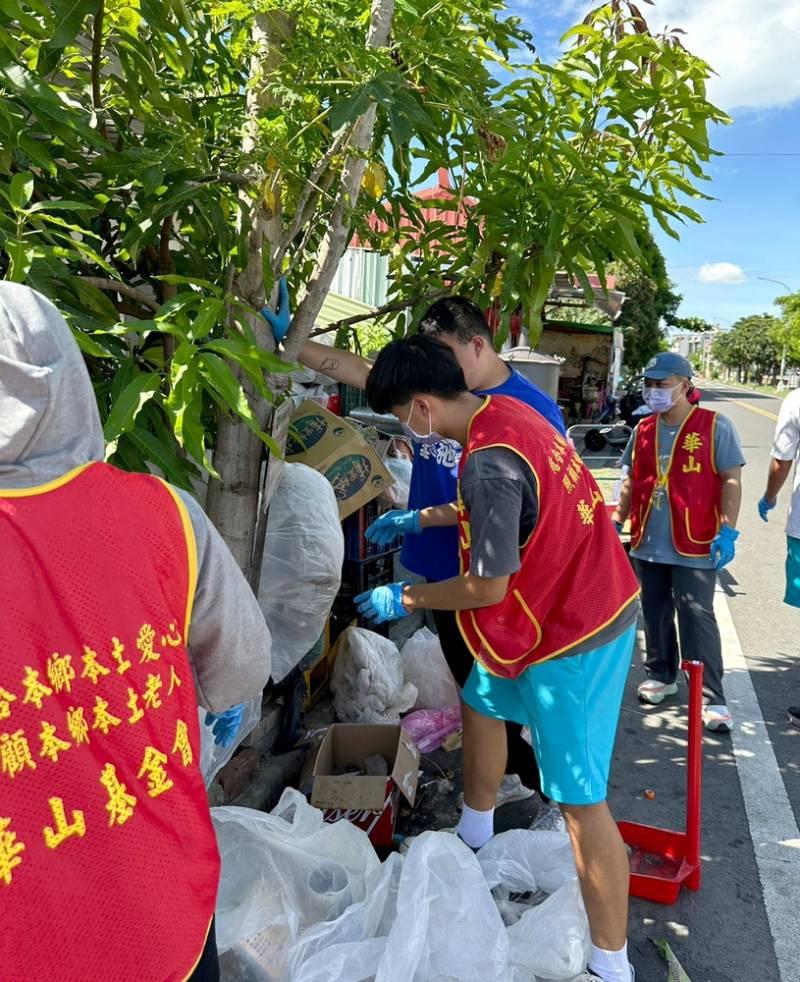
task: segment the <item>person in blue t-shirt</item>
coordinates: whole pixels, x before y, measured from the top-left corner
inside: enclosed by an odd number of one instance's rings
[[[457,532],[455,526],[419,529],[419,510],[456,501],[457,475],[462,447],[433,433],[412,436],[414,453],[408,510],[393,510],[380,517],[367,533],[385,544],[403,537],[401,563],[410,571],[435,583],[459,575]],[[465,298],[454,296],[437,300],[426,312],[419,327],[421,333],[438,338],[452,349],[470,388],[478,395],[501,395],[516,398],[534,408],[561,433],[565,432],[563,416],[554,399],[504,362],[495,351],[491,333],[480,307]],[[505,779],[497,797],[497,805],[529,797],[541,788],[537,763],[518,723],[507,723],[508,759]],[[307,341],[298,359],[306,366],[346,384],[363,390],[372,367],[369,361],[352,353]],[[444,655],[459,687],[463,688],[474,661],[458,629],[453,611],[435,611],[434,617]],[[283,315],[264,311],[279,343],[288,328],[288,304],[282,300]],[[536,827],[547,827],[560,823],[560,811],[545,801],[537,818]]]

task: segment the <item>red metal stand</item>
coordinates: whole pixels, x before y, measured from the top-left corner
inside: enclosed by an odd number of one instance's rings
[[[700,840],[701,836],[703,668],[700,662],[684,661],[681,667],[689,676],[689,719],[687,765],[686,832],[682,833],[624,821],[618,823],[623,839],[630,848],[630,895],[665,904],[675,904],[683,885],[696,892],[701,886]]]

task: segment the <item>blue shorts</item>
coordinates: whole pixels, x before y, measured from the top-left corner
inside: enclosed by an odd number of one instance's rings
[[[605,800],[616,731],[627,677],[632,661],[636,628],[635,623],[614,641],[586,653],[552,659],[532,666],[514,681],[494,676],[476,661],[462,693],[465,703],[481,715],[529,726],[544,794],[562,804],[583,805],[595,804]]]
[[[786,588],[784,600],[786,604],[800,608],[800,539],[787,535],[786,580]]]

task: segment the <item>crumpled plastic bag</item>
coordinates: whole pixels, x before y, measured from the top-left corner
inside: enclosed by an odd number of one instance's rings
[[[381,497],[391,508],[407,509],[409,500],[412,466],[412,460],[402,457],[385,457],[383,461],[395,482],[385,489]]]
[[[261,720],[262,696],[258,696],[244,704],[245,708],[240,726],[232,745],[225,747],[215,744],[212,726],[205,723],[206,709],[199,707],[199,725],[201,742],[200,767],[206,787],[209,787],[217,774],[231,759],[236,750]]]
[[[421,753],[426,754],[440,748],[450,734],[462,728],[462,721],[460,705],[453,705],[441,709],[419,710],[414,712],[405,717],[402,722],[403,728],[415,743]]]
[[[220,953],[232,952],[226,959],[228,982],[254,982],[261,979],[280,979],[287,951],[305,929],[340,917],[350,906],[365,900],[368,878],[381,866],[367,835],[346,821],[324,824],[321,811],[309,805],[299,791],[289,788],[269,815],[253,809],[227,806],[211,809],[223,866],[216,912],[216,937]],[[232,965],[238,966],[235,974],[230,971]]]
[[[503,982],[508,958],[509,944],[505,929],[474,853],[457,836],[447,833],[427,832],[414,840],[406,857],[400,881],[397,904],[397,917],[387,940],[386,949],[374,982],[444,982],[451,979],[460,982]]]
[[[423,627],[405,642],[400,652],[405,679],[417,687],[418,693],[414,709],[437,709],[458,704],[459,700],[459,690],[444,656],[438,637],[428,627]]]
[[[398,648],[392,641],[367,629],[352,627],[345,630],[337,642],[337,651],[330,684],[337,718],[343,722],[368,723],[397,723],[401,714],[412,708],[417,696],[417,687],[405,682]]]
[[[387,939],[397,916],[397,901],[404,860],[403,856],[393,852],[383,864],[368,877],[365,900],[351,906],[336,920],[323,923],[306,931],[287,955],[285,978],[294,982],[356,982],[372,978],[377,972],[385,953]]]
[[[571,979],[585,968],[589,947],[588,926],[571,855],[567,859],[568,839],[560,833],[541,833],[524,830],[508,839],[498,836],[484,856],[476,855],[453,834],[432,831],[414,839],[405,858],[395,854],[368,879],[366,899],[348,908],[337,920],[315,926],[304,933],[287,956],[284,982],[438,982],[530,982]],[[506,930],[484,873],[494,876],[508,872],[515,889],[527,889],[537,878],[560,887],[537,907],[518,905],[525,910],[515,926]],[[522,853],[515,859],[514,852],[522,845]],[[532,841],[523,845],[522,836]]]
[[[539,905],[526,911],[515,924],[507,929],[509,944],[509,973],[505,978],[510,982],[530,982],[534,978],[550,980],[572,979],[585,970],[591,947],[589,928],[578,880],[568,882]]]
[[[272,680],[278,683],[296,666],[320,638],[341,584],[344,542],[335,493],[326,478],[305,464],[286,464],[270,505],[258,597],[258,601],[272,635]]]

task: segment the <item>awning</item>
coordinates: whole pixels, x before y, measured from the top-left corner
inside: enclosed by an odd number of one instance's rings
[[[351,317],[368,315],[374,311],[372,307],[357,300],[329,292],[325,299],[319,314],[316,319],[316,326],[321,329]],[[372,322],[372,318],[359,322],[359,326],[369,326]]]
[[[613,336],[615,328],[610,325],[593,324],[574,321],[554,321],[546,320],[544,323],[544,331],[553,331],[559,333],[570,333],[599,334]]]

